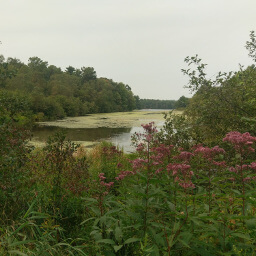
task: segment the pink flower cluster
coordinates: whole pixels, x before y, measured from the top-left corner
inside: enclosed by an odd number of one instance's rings
[[[104,173],[100,173],[98,177],[99,177],[100,181],[100,184],[105,187],[107,188],[111,188],[114,184],[114,182],[112,182],[106,183],[105,181],[106,177],[104,176],[105,174]]]
[[[145,144],[143,143],[141,143],[137,146],[136,151],[139,152],[143,152],[145,149]]]
[[[231,167],[230,166],[229,171],[237,174],[239,173],[242,173],[243,171],[251,169],[256,170],[256,162],[252,162],[250,165],[244,164],[242,166],[238,165],[235,166],[237,167]],[[248,182],[252,180],[256,180],[256,176],[249,176],[244,178],[243,177],[243,182]],[[235,178],[230,178],[230,180],[235,181]],[[245,175],[245,174],[246,173],[242,174]]]
[[[230,166],[229,171],[235,173],[239,173],[239,171],[247,170],[249,166],[245,164],[241,166],[240,165],[236,165],[236,167],[231,167]]]
[[[200,145],[200,146],[195,149],[194,153],[197,154],[201,154],[205,159],[212,160],[214,156],[218,155],[219,154],[224,154],[225,152],[225,150],[224,149],[219,147],[220,146],[216,146],[212,148],[206,147],[204,147]]]
[[[244,182],[248,182],[252,180],[256,180],[256,176],[252,176],[254,177],[247,177],[243,179]]]
[[[140,158],[130,161],[132,164],[133,171],[134,170],[138,170],[143,168],[144,167],[144,163],[147,163],[147,160],[141,159]]]
[[[256,170],[256,162],[252,162],[249,166],[251,169]]]
[[[157,128],[154,126],[154,122],[151,122],[147,124],[143,124],[141,125],[145,131],[149,134],[152,134],[158,132]]]
[[[114,178],[119,181],[120,181],[124,179],[125,177],[130,176],[135,174],[137,172],[127,171],[121,171],[117,177]]]
[[[224,161],[215,161],[214,158],[215,157],[218,155],[225,154],[225,150],[224,149],[219,147],[220,146],[216,146],[212,148],[201,146],[203,145],[197,145],[199,146],[195,147],[194,152],[195,155],[200,155],[205,159],[209,161],[211,163],[217,166],[224,167],[226,166],[226,162]]]
[[[190,158],[194,156],[194,154],[190,152],[184,151],[182,151],[179,155],[174,157],[174,159],[177,159],[182,160],[186,162],[189,162],[190,159],[192,159]]]
[[[115,146],[110,146],[112,147],[103,147],[102,150],[102,154],[107,157],[111,158],[117,155],[122,155],[123,152],[121,150],[117,150],[119,149]]]
[[[171,150],[172,150],[174,146],[173,145],[169,145],[159,144],[158,147],[154,147],[150,150],[153,152],[157,153],[161,154],[160,153],[164,156],[170,155],[171,154]]]
[[[250,146],[256,141],[256,137],[251,136],[250,133],[247,132],[242,134],[241,133],[236,131],[232,131],[227,134],[225,138],[223,138],[223,141],[225,141],[229,142],[234,145],[236,150],[241,150],[246,146],[248,151],[250,152],[254,152],[256,150]]]
[[[167,165],[167,170],[168,172],[172,170],[173,171],[172,175],[176,175],[178,172],[179,171],[183,172],[181,173],[186,173],[191,167],[190,165],[177,163],[172,163]]]
[[[164,156],[162,153],[158,153],[157,155],[153,155],[149,158],[154,161],[153,162],[152,164],[156,166],[156,165],[163,164],[163,160]]]
[[[186,181],[188,182],[179,182],[178,184],[185,189],[188,188],[195,188],[195,185],[190,181]]]
[[[157,147],[150,148],[153,154],[151,157],[151,158],[154,162],[153,161],[153,165],[156,165],[163,164],[164,159],[168,158],[171,154],[171,151],[173,147],[173,145],[167,145],[161,144]]]
[[[179,186],[183,187],[184,189],[191,188],[195,188],[195,185],[192,183],[191,179],[194,174],[193,171],[190,170],[191,166],[186,164],[172,163],[167,166],[167,170],[168,172],[172,171],[172,175],[175,176],[175,182],[178,182]]]

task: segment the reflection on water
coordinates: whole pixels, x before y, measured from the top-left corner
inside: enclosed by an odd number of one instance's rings
[[[107,128],[103,127],[97,128],[64,128],[52,126],[36,126],[33,131],[33,141],[46,142],[49,136],[51,136],[57,132],[63,131],[66,135],[66,138],[72,141],[78,142],[82,144],[85,142],[96,142],[104,140],[112,142],[115,145],[120,147],[126,152],[133,152],[134,148],[131,145],[131,136],[136,132],[143,132],[143,127],[119,128]],[[160,127],[163,125],[163,122],[158,122],[156,126]]]
[[[48,137],[54,134],[54,133],[62,131],[65,132],[67,139],[71,140],[72,141],[97,141],[103,139],[109,139],[114,136],[118,135],[122,133],[130,133],[131,129],[132,128],[106,128],[102,127],[98,128],[72,128],[72,129],[56,127],[52,126],[39,126],[33,129],[33,136],[35,140],[42,141],[46,141]]]
[[[143,132],[143,128],[141,127],[132,127],[129,132],[121,133],[122,134],[117,134],[112,137],[111,137],[110,141],[115,145],[124,150],[124,152],[129,153],[134,151],[135,150],[133,146],[131,144],[131,136],[136,132],[138,133]]]

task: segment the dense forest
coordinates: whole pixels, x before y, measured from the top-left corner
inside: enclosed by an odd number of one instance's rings
[[[96,71],[91,67],[84,67],[77,69],[71,66],[67,67],[64,72],[59,68],[44,61],[37,57],[30,58],[27,65],[15,58],[7,58],[6,62],[2,55],[0,61],[1,75],[0,84],[1,90],[1,94],[7,94],[16,98],[23,98],[26,96],[26,100],[33,114],[37,114],[37,120],[62,118],[66,116],[73,116],[84,115],[90,113],[97,113],[129,111],[136,109],[136,101],[130,87],[122,83],[118,83],[106,78],[97,78]]]
[[[177,107],[185,107],[185,105],[176,104],[176,100],[153,100],[141,99],[132,93],[131,87],[122,83],[118,83],[106,78],[97,78],[97,74],[93,67],[84,67],[77,69],[71,66],[67,67],[64,72],[59,68],[53,65],[49,65],[48,62],[42,60],[38,57],[30,57],[27,65],[16,58],[10,58],[5,59],[3,55],[0,55],[0,70],[1,74],[0,81],[0,98],[13,97],[17,100],[23,101],[28,105],[30,110],[35,116],[35,120],[46,120],[59,119],[68,116],[75,116],[84,115],[92,113],[103,113],[131,111],[135,109],[150,108],[173,109]]]
[[[220,73],[214,78],[207,78],[206,66],[198,56],[184,58],[188,68],[181,71],[190,78],[187,86],[194,94],[182,114],[166,113],[163,127],[159,130],[152,122],[142,125],[144,131],[133,135],[131,140],[136,152],[128,154],[109,143],[103,142],[89,151],[69,141],[65,141],[65,135],[58,133],[49,138],[45,147],[36,149],[29,146],[30,128],[27,124],[31,114],[31,102],[18,92],[1,90],[0,104],[0,255],[45,256],[58,255],[137,256],[169,256],[173,255],[192,256],[217,256],[256,255],[256,68],[255,64],[231,73]],[[250,57],[256,64],[256,37],[253,30],[246,45]],[[1,69],[1,87],[12,86],[8,78],[13,76],[12,69]],[[85,83],[97,85],[95,78]],[[70,74],[60,73],[75,78],[74,70]],[[186,99],[181,97],[180,104],[186,103]]]

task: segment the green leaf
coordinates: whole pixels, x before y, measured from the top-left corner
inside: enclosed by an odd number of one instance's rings
[[[49,218],[49,215],[47,214],[41,213],[39,212],[31,212],[31,215],[33,213],[34,215],[28,218],[31,220],[32,219],[42,219]]]
[[[236,194],[239,195],[241,195],[241,192],[237,190],[233,189],[230,190],[232,191]]]
[[[138,238],[130,238],[128,239],[123,243],[126,244],[137,242],[141,240]]]
[[[33,207],[36,202],[36,200],[34,200],[25,214],[23,218],[26,218],[29,214],[31,211]]]
[[[168,201],[167,200],[167,204],[169,208],[171,211],[175,211],[176,209],[175,205],[172,203]]]
[[[95,207],[91,207],[91,210],[98,216],[100,216],[100,210],[99,209]]]
[[[27,254],[21,252],[16,250],[11,250],[10,249],[9,254],[19,255],[23,256],[27,256]]]
[[[236,237],[244,239],[249,240],[250,238],[249,234],[237,233],[231,233],[231,235]]]
[[[101,239],[95,242],[100,243],[115,245],[115,242],[113,240],[109,239]]]
[[[249,229],[255,229],[256,227],[256,219],[250,219],[245,221],[246,225]]]
[[[123,236],[123,233],[120,227],[117,226],[115,229],[115,237],[118,242],[120,242]]]
[[[163,228],[163,224],[162,223],[152,222],[151,221],[151,225],[154,227],[161,228],[162,229]]]
[[[14,247],[22,244],[25,244],[35,242],[32,240],[23,240],[25,241],[20,241],[14,242],[9,245],[10,247]]]
[[[115,252],[119,251],[123,246],[123,245],[116,246],[115,244],[114,248]]]
[[[27,222],[25,223],[24,223],[15,230],[10,236],[10,237],[15,235],[17,233],[23,228],[28,225],[30,224]]]
[[[82,199],[90,202],[94,202],[97,203],[97,200],[93,198],[82,198]]]
[[[198,218],[196,217],[191,217],[190,219],[195,225],[200,226],[202,225],[202,221]]]
[[[81,223],[80,225],[82,225],[91,220],[94,220],[95,218],[96,217],[92,217],[90,218],[89,218]]]
[[[190,247],[187,242],[182,239],[178,239],[178,241],[182,243],[185,247],[190,248]]]

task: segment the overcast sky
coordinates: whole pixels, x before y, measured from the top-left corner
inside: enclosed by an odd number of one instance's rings
[[[51,65],[59,66],[63,70],[70,65],[76,68],[87,67],[94,67],[98,77],[106,77],[129,85],[134,93],[142,98],[161,99],[177,99],[182,95],[191,96],[188,90],[182,87],[189,81],[179,70],[186,68],[184,57],[198,54],[208,66],[207,70],[210,77],[219,71],[237,71],[239,63],[246,66],[252,63],[244,46],[251,30],[256,30],[256,0],[95,0],[0,0],[0,53],[6,57],[15,57],[26,63],[29,57],[37,56]]]

